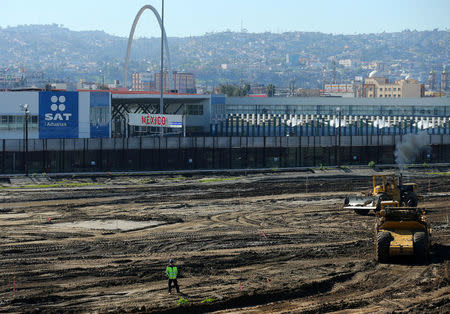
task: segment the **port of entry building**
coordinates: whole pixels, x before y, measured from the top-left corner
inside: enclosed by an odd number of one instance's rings
[[[165,128],[165,137],[160,137],[158,127],[130,125],[130,118],[134,115],[159,115],[159,94],[145,92],[63,91],[35,92],[0,92],[0,173],[93,171],[98,170],[143,170],[244,168],[337,165],[341,163],[367,164],[371,160],[381,163],[393,163],[395,147],[407,133],[415,133],[427,126],[426,143],[432,147],[432,152],[418,158],[418,162],[446,162],[450,153],[449,98],[392,99],[298,98],[227,98],[222,95],[192,95],[166,94],[164,98],[164,113],[168,116],[183,115],[184,128]],[[28,140],[24,135],[25,114],[21,107],[28,103]],[[227,119],[220,129],[213,123],[223,117]],[[249,116],[261,116],[261,120],[253,119],[249,120]],[[336,119],[338,109],[340,114],[338,123]]]
[[[0,92],[0,139],[23,139],[25,135],[25,127],[28,126],[28,139],[53,139],[64,138],[71,139],[152,136],[159,132],[159,128],[146,126],[129,126],[129,114],[159,114],[160,106],[160,98],[158,93],[144,92],[116,92],[94,91],[18,91],[16,92]],[[167,128],[164,134],[180,134],[193,135],[204,134],[208,132],[211,118],[211,97],[207,95],[193,95],[165,94],[164,99],[164,115],[184,115],[185,128]]]
[[[0,139],[24,139],[25,115],[23,105],[28,104],[28,135],[29,139],[78,138],[144,137],[159,135],[159,127],[130,125],[129,120],[130,114],[160,114],[160,95],[154,92],[84,91],[69,92],[65,91],[21,91],[21,92],[0,92]],[[447,121],[450,116],[450,98],[403,98],[397,99],[318,97],[277,97],[263,98],[241,97],[227,97],[220,95],[164,94],[164,115],[183,115],[183,128],[165,128],[165,135],[206,136],[215,135],[212,127],[219,120],[229,119],[229,115],[253,115],[290,116],[289,120],[293,121],[292,116],[309,115],[318,116],[322,119],[334,119],[338,114],[344,116],[387,117],[426,117],[440,119],[441,123]]]
[[[402,98],[395,99],[391,98],[386,99],[354,98],[330,97],[266,97],[262,98],[242,97],[227,97],[225,100],[225,106],[217,109],[223,109],[217,114],[292,114],[325,115],[335,115],[339,109],[342,115],[394,116],[425,116],[446,117],[450,116],[450,98],[446,97]]]

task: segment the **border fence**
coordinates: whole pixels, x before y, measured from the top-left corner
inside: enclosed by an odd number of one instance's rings
[[[329,115],[257,114],[228,114],[226,115],[217,115],[212,121],[210,133],[214,136],[331,136],[339,133],[344,136],[363,135],[399,135],[409,133],[415,133],[424,132],[428,134],[450,134],[450,117],[394,116],[333,115]]]
[[[378,164],[387,163],[394,164],[396,144],[403,142],[406,137],[404,133],[396,134],[383,134],[379,131],[374,135],[367,131],[362,135],[353,135],[338,130],[334,135],[274,136],[257,136],[161,137],[144,137],[97,139],[33,139],[27,141],[27,148],[24,140],[0,140],[0,173],[24,173],[25,169],[30,173],[101,171],[128,171],[202,169],[272,168],[358,164],[367,165],[371,160]],[[422,151],[417,157],[415,163],[449,162],[450,152],[450,134],[426,134],[426,144],[430,149]]]

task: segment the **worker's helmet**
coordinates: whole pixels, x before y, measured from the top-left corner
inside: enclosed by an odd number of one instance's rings
[[[174,261],[175,260],[171,259],[169,261],[170,265],[172,263],[174,263]]]

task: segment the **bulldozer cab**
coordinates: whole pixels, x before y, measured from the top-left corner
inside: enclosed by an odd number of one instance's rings
[[[373,190],[372,195],[377,196],[382,194],[386,194],[387,198],[395,200],[400,202],[400,190],[398,186],[397,178],[396,178],[395,174],[389,174],[387,175],[373,175]]]
[[[397,185],[397,181],[395,175],[391,174],[393,175],[373,175],[373,187],[374,195],[376,195],[376,193],[384,193],[388,190],[396,189]]]
[[[417,194],[418,189],[418,185],[415,183],[405,183],[400,186],[401,190],[405,191],[416,192]]]

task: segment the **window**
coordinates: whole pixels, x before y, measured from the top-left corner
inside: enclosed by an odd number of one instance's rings
[[[109,107],[101,106],[95,106],[90,108],[90,123],[91,125],[100,126],[107,126],[110,120]]]
[[[188,115],[203,115],[203,105],[199,104],[189,104],[188,106],[187,104],[186,113]]]
[[[398,91],[401,91],[401,88],[398,88]]]
[[[378,90],[382,91],[384,89],[381,88]]]
[[[2,115],[4,116],[0,116],[0,126],[2,129],[15,130],[19,130],[23,128],[25,124],[25,116],[23,115],[16,116],[10,115]],[[28,127],[31,128],[37,128],[38,124],[38,116],[36,115],[30,115],[28,119]]]

